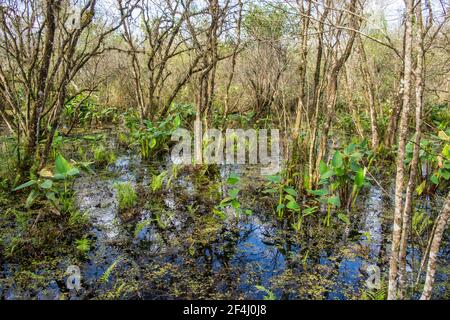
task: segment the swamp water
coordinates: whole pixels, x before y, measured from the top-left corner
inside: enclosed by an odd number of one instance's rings
[[[37,298],[42,299],[59,299],[64,291],[65,298],[78,299],[104,298],[145,299],[259,299],[267,297],[279,299],[356,299],[369,290],[366,282],[376,265],[381,271],[381,291],[385,289],[391,229],[392,202],[383,195],[382,189],[375,184],[360,195],[348,225],[333,215],[330,228],[321,224],[323,214],[308,217],[304,223],[302,237],[290,227],[289,222],[276,220],[273,199],[262,192],[267,181],[262,177],[258,166],[221,166],[214,172],[200,172],[190,168],[181,169],[167,188],[165,182],[161,191],[151,192],[151,177],[165,170],[171,177],[172,167],[170,161],[151,163],[130,154],[121,154],[114,163],[103,169],[95,169],[96,174],[84,174],[75,181],[76,206],[89,217],[92,228],[89,232],[90,249],[85,258],[76,260],[62,258],[57,268],[64,271],[70,264],[80,267],[81,289],[68,291],[61,279],[46,284],[35,293],[19,291],[13,286],[0,289],[3,299]],[[239,200],[243,208],[252,208],[253,214],[236,216],[235,210],[227,210],[224,219],[213,214],[212,208],[225,198],[230,187],[225,182],[232,172],[240,175]],[[114,185],[117,182],[130,182],[138,193],[138,206],[120,214]],[[448,272],[444,270],[438,274],[437,297],[445,296]],[[420,252],[415,254],[416,249],[410,248],[408,269],[420,263]],[[446,270],[448,263],[448,253],[445,242],[440,263]],[[10,276],[15,267],[5,264],[2,273],[4,277]]]

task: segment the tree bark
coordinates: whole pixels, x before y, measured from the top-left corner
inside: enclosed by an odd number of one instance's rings
[[[404,78],[403,107],[399,127],[397,156],[396,163],[397,168],[395,190],[395,207],[393,229],[392,243],[390,261],[388,291],[388,300],[396,300],[398,297],[397,287],[398,289],[398,261],[402,229],[403,198],[404,180],[404,165],[406,141],[408,128],[408,120],[411,101],[410,97],[411,85],[412,57],[412,28],[414,9],[413,0],[406,0],[406,9],[407,9],[405,25],[405,41],[404,64]]]
[[[437,218],[437,226],[432,241],[430,250],[425,283],[423,291],[420,300],[430,300],[432,295],[432,289],[434,284],[435,278],[437,258],[443,235],[446,229],[450,211],[450,192],[449,192],[446,199],[443,207]]]
[[[415,84],[415,136],[413,153],[413,157],[410,166],[410,173],[406,193],[402,221],[402,229],[399,258],[399,298],[404,299],[406,292],[406,254],[408,242],[408,238],[410,229],[410,222],[412,210],[412,202],[413,194],[415,190],[419,161],[421,135],[422,113],[423,106],[424,74],[424,61],[425,57],[424,46],[424,40],[422,20],[421,4],[419,0],[417,12],[418,36],[417,49],[418,47],[417,62],[415,70],[415,75],[416,79]]]

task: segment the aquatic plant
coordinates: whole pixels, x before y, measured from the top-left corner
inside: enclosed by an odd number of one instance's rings
[[[123,258],[119,257],[108,267],[99,279],[100,284],[101,283],[105,283],[108,282],[111,275],[113,271],[116,267],[122,260],[122,259]]]
[[[217,215],[223,219],[225,219],[226,215],[224,212],[225,208],[229,207],[233,208],[236,214],[237,220],[241,214],[251,215],[253,213],[251,209],[242,207],[240,202],[238,196],[241,190],[235,185],[240,181],[240,177],[236,174],[232,173],[226,181],[227,185],[234,186],[228,192],[226,197],[213,209],[213,213]]]
[[[151,190],[154,192],[161,191],[161,190],[163,186],[164,179],[165,179],[168,173],[167,171],[162,171],[161,173],[152,177],[151,186]]]
[[[292,187],[290,185],[291,180],[283,178],[281,175],[271,175],[267,177],[268,183],[266,184],[266,188],[262,193],[271,194],[276,194],[278,198],[278,203],[276,209],[277,216],[280,220],[283,218],[285,210],[289,210],[291,212],[300,212],[300,206],[297,202],[296,198],[298,195],[297,191]]]
[[[364,290],[361,295],[361,299],[364,300],[386,300],[387,296],[387,291],[388,287],[387,286],[387,282],[382,279],[380,282],[380,288],[378,289]]]
[[[81,239],[75,241],[75,243],[77,250],[81,252],[83,254],[85,254],[90,251],[90,249],[91,241],[85,237]]]
[[[433,193],[440,188],[444,190],[450,184],[450,131],[439,130],[436,135],[431,134],[428,139],[422,139],[420,143],[419,160],[417,169],[420,174],[418,175],[419,181],[416,191],[419,196],[425,192]],[[411,140],[406,146],[405,159],[405,165],[408,165],[412,161],[414,144]]]
[[[262,291],[266,293],[266,294],[263,298],[263,300],[276,300],[276,298],[275,294],[271,291],[267,289],[264,286],[258,285],[254,287],[256,287],[259,291]]]
[[[323,187],[320,189],[306,191],[311,195],[316,197],[320,203],[326,204],[327,208],[327,214],[323,222],[329,227],[332,208],[340,209],[345,207],[348,211],[354,205],[357,197],[363,186],[367,184],[366,177],[367,169],[370,165],[373,159],[373,153],[367,147],[367,142],[364,141],[358,144],[352,143],[342,150],[336,150],[328,164],[322,161],[319,168],[320,178],[318,185]],[[338,213],[338,218],[344,222],[349,223],[348,216],[342,211]]]
[[[195,113],[194,108],[189,104],[178,104],[172,103],[169,109],[169,112],[165,118],[154,121],[146,119],[142,120],[137,112],[129,112],[125,113],[124,118],[125,125],[129,130],[128,145],[133,146],[139,146],[141,155],[143,159],[149,159],[151,155],[155,157],[160,150],[167,149],[173,132],[180,127],[183,122],[191,118]]]
[[[127,114],[125,122],[130,132],[130,136],[131,146],[135,145],[140,147],[140,152],[143,159],[149,159],[151,150],[152,151],[158,150],[169,147],[167,145],[174,130],[178,128],[181,124],[181,119],[180,115],[169,115],[167,118],[157,122],[153,122],[149,120],[140,121],[136,121],[137,117],[132,114]]]
[[[423,234],[427,228],[433,224],[431,217],[427,214],[425,210],[416,210],[413,215],[412,218],[412,229],[415,235],[420,239]]]
[[[137,204],[137,195],[131,183],[127,182],[118,182],[120,183],[115,183],[114,186],[117,192],[117,197],[120,209],[123,210],[129,209],[133,207]]]
[[[111,150],[109,150],[102,144],[95,144],[92,148],[94,159],[95,162],[100,165],[105,165],[112,164],[116,161],[116,157],[115,153]]]
[[[71,179],[79,174],[79,169],[72,165],[60,154],[56,158],[53,173],[46,168],[42,169],[39,174],[39,177],[31,180],[14,188],[13,191],[16,191],[27,188],[32,187],[32,189],[26,200],[25,205],[26,208],[30,208],[34,202],[39,197],[45,197],[55,208],[59,209],[58,200],[63,203],[63,208],[67,208],[70,206],[71,196],[68,187],[68,183]],[[62,182],[64,187],[60,188],[57,184],[58,182]]]

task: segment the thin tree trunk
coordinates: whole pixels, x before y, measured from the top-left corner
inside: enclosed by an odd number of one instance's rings
[[[40,125],[41,115],[45,106],[48,94],[48,90],[46,90],[47,85],[47,81],[51,59],[53,52],[56,25],[55,4],[53,0],[48,0],[46,3],[46,21],[47,25],[46,32],[43,56],[38,78],[37,99],[36,104],[32,112],[29,130],[28,144],[25,158],[25,169],[29,169],[31,166],[31,162],[36,153],[40,134]]]
[[[415,190],[417,172],[418,172],[421,134],[422,114],[423,105],[424,71],[424,54],[423,39],[422,15],[420,2],[418,3],[417,17],[419,41],[418,46],[417,63],[415,71],[415,75],[416,79],[415,84],[415,102],[416,106],[415,111],[415,137],[413,153],[413,157],[410,166],[410,174],[405,199],[402,222],[403,225],[401,238],[399,260],[399,298],[403,299],[405,295],[406,285],[406,255],[410,225],[410,220],[412,208],[412,197]]]
[[[408,126],[408,120],[411,101],[410,100],[412,61],[412,38],[413,6],[413,0],[406,0],[406,6],[407,10],[405,26],[404,79],[403,106],[399,128],[397,157],[396,162],[397,168],[395,190],[395,206],[392,243],[391,252],[389,273],[388,294],[388,300],[396,300],[398,297],[397,287],[398,289],[398,262],[402,229],[403,198],[404,180],[404,164],[406,141]]]
[[[237,56],[238,50],[240,46],[241,40],[241,32],[242,16],[243,4],[241,0],[238,1],[239,5],[239,14],[237,24],[237,42],[233,50],[232,58],[231,63],[231,70],[228,79],[226,87],[225,102],[223,117],[223,118],[225,122],[229,111],[230,90],[232,82],[234,77],[236,64],[237,60]]]
[[[302,31],[300,49],[299,81],[298,98],[296,117],[296,119],[292,136],[292,139],[295,146],[295,142],[298,138],[301,125],[302,115],[304,108],[304,92],[306,76],[306,72],[308,49],[308,31],[310,20],[309,16],[311,12],[311,6],[312,2],[309,0],[308,5],[306,12],[302,2],[301,1],[302,24]]]
[[[313,177],[314,173],[315,153],[315,147],[317,132],[318,120],[320,95],[321,89],[320,80],[321,68],[323,53],[323,44],[324,22],[328,15],[329,11],[329,4],[328,1],[324,11],[321,17],[319,24],[318,31],[318,46],[317,53],[313,87],[313,95],[311,105],[314,111],[312,118],[311,125],[310,142],[308,160],[308,172],[309,188],[312,189],[315,178]]]
[[[366,92],[368,100],[371,128],[371,135],[372,151],[377,152],[379,144],[379,140],[377,123],[376,106],[375,108],[376,101],[375,94],[375,90],[371,75],[365,50],[361,37],[359,37],[359,45],[361,61],[361,68],[363,79],[366,85]]]
[[[439,250],[443,235],[445,231],[449,216],[450,210],[450,192],[449,192],[446,199],[443,207],[437,218],[437,226],[433,238],[430,249],[429,257],[426,276],[425,284],[420,300],[430,300],[431,298],[433,285],[435,280],[436,266],[438,255]]]

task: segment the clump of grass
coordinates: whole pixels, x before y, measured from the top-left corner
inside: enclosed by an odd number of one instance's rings
[[[91,241],[85,237],[81,238],[83,239],[76,240],[75,244],[78,251],[82,253],[82,254],[86,254],[90,251]]]
[[[162,189],[164,180],[167,175],[167,171],[163,171],[158,175],[153,176],[152,179],[151,184],[151,188],[153,192],[161,191]]]
[[[125,210],[131,208],[135,206],[137,202],[137,195],[132,185],[128,182],[125,182],[121,183],[115,183],[115,188],[116,188],[119,205],[120,210]]]
[[[99,144],[101,145],[95,146],[93,148],[94,159],[97,164],[104,165],[111,164],[115,162],[116,160],[116,156],[113,151],[107,150],[107,149],[103,144]]]

